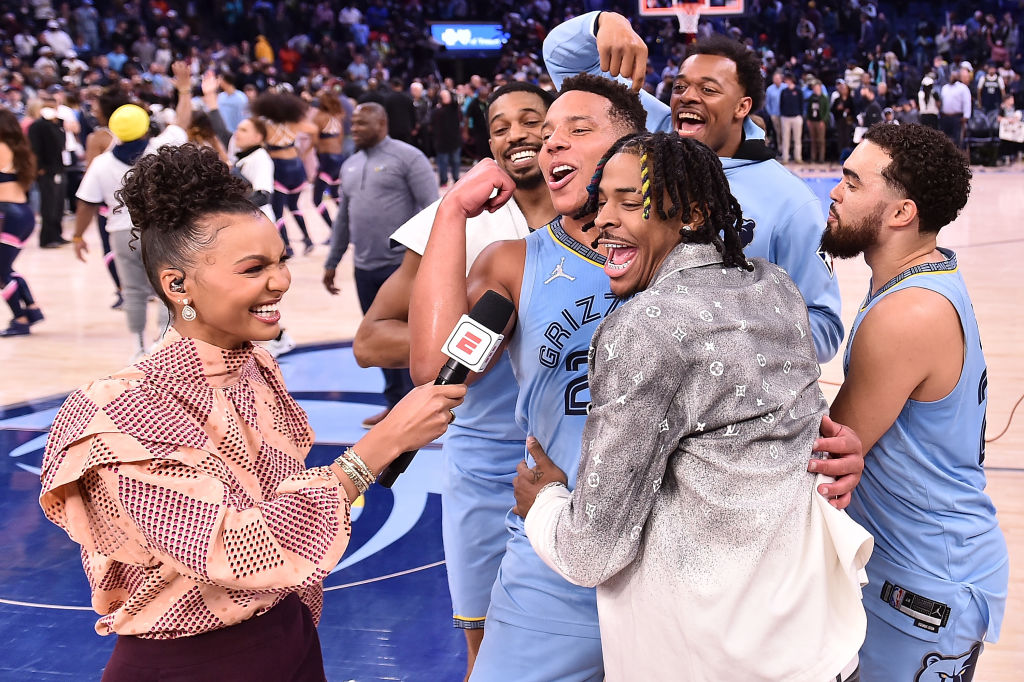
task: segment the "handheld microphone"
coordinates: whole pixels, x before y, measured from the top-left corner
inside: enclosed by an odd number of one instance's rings
[[[512,301],[492,290],[488,290],[467,315],[463,315],[441,349],[449,359],[439,373],[433,385],[463,384],[471,371],[480,372],[485,368],[504,338],[502,333],[512,316],[515,307]],[[406,470],[416,454],[415,450],[402,453],[387,467],[383,470],[377,482],[384,487],[391,488],[399,475]]]

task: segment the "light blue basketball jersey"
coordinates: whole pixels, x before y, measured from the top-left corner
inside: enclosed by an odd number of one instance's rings
[[[948,395],[932,403],[908,400],[895,422],[868,453],[861,482],[855,490],[847,513],[875,537],[875,549],[867,568],[871,584],[865,588],[865,607],[877,616],[908,631],[941,633],[941,629],[956,622],[955,604],[964,602],[955,595],[966,590],[988,616],[976,638],[996,642],[1003,616],[1007,587],[1007,549],[991,500],[984,491],[985,417],[987,402],[987,371],[974,311],[953,251],[938,249],[947,260],[915,266],[892,279],[873,296],[869,293],[855,320],[844,358],[844,370],[849,368],[850,351],[861,322],[879,300],[896,291],[914,287],[935,291],[949,300],[959,315],[965,343],[964,365],[957,385]],[[935,601],[935,622],[899,611],[905,590]]]
[[[526,440],[523,431],[512,418],[518,393],[518,385],[512,370],[507,353],[503,353],[490,370],[469,386],[463,403],[455,409],[457,418],[449,428],[448,432],[461,434],[494,440]]]
[[[618,305],[603,269],[604,257],[568,235],[558,220],[526,237],[526,258],[515,333],[508,347],[512,366],[520,387],[515,419],[527,434],[535,436],[554,462],[567,474],[570,489],[575,486],[582,434],[590,395],[587,380],[587,359],[591,338],[600,321]],[[595,590],[571,585],[544,564],[532,549],[519,516],[509,513],[508,524],[511,535],[492,596],[489,616],[524,628],[574,636],[599,638]]]

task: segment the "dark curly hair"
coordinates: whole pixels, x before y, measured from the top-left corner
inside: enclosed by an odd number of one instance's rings
[[[301,98],[293,94],[285,92],[275,92],[269,91],[261,94],[250,104],[250,111],[255,116],[260,116],[276,123],[295,123],[304,119],[309,105]]]
[[[558,97],[570,91],[580,91],[595,94],[605,98],[610,101],[610,118],[614,121],[622,124],[630,132],[639,133],[645,129],[647,113],[642,104],[638,94],[631,91],[624,85],[604,77],[583,73],[564,79]]]
[[[212,214],[259,214],[259,208],[248,199],[252,190],[246,181],[231,174],[230,169],[213,149],[188,143],[180,146],[163,146],[156,153],[143,156],[125,175],[123,187],[114,196],[129,213],[133,222],[132,237],[140,242],[142,259],[149,281],[168,309],[174,312],[170,301],[164,294],[159,275],[162,269],[169,267],[182,269],[194,267],[200,253],[215,241],[216,235],[210,234],[202,220]]]
[[[574,217],[580,220],[598,212],[598,187],[607,161],[617,153],[628,153],[640,157],[644,163],[644,218],[648,217],[652,206],[662,220],[678,218],[683,225],[694,220],[692,204],[696,204],[704,222],[698,229],[680,229],[681,242],[714,244],[721,254],[726,265],[752,270],[752,265],[745,259],[740,233],[743,220],[740,204],[732,195],[720,161],[714,151],[702,143],[673,133],[658,132],[627,135],[619,139],[603,157],[588,188],[588,202]],[[594,221],[582,227],[585,231],[594,226]],[[666,193],[671,204],[665,207]]]
[[[716,33],[690,44],[687,50],[686,57],[697,55],[707,55],[723,57],[735,63],[738,81],[745,95],[752,99],[751,112],[757,112],[763,106],[765,95],[765,88],[764,81],[761,71],[761,61],[757,54],[741,43],[722,34]]]
[[[12,153],[13,164],[18,183],[26,193],[36,179],[36,158],[15,114],[5,108],[0,108],[0,143],[6,144]]]
[[[879,146],[891,156],[891,162],[880,172],[890,187],[915,202],[918,211],[920,231],[935,233],[955,219],[968,200],[972,175],[967,158],[944,133],[918,124],[901,125],[897,126],[881,123],[873,126],[866,132],[863,139]]]

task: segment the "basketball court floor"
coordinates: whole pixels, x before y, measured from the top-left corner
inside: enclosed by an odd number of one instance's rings
[[[47,317],[31,336],[0,340],[0,624],[5,653],[0,659],[0,680],[98,680],[114,639],[98,637],[76,545],[43,517],[38,505],[38,475],[47,429],[64,396],[77,386],[123,367],[132,352],[122,313],[109,309],[114,291],[100,258],[98,237],[89,233],[89,263],[76,262],[70,248],[41,250],[33,243],[20,256],[16,268],[27,278]],[[350,549],[328,579],[320,633],[329,680],[459,680],[464,670],[463,636],[452,628],[440,529],[439,453],[437,444],[422,451],[391,491],[375,485],[353,511],[353,531]],[[1010,597],[1001,642],[986,648],[975,681],[1016,682],[1024,666],[1024,408],[1010,415],[1024,393],[1024,364],[1018,346],[1024,332],[1022,321],[1024,243],[1019,216],[1024,215],[1024,172],[1018,169],[977,170],[973,193],[964,214],[940,235],[940,244],[955,249],[975,303],[990,372],[987,465],[989,488],[1011,551]],[[283,323],[300,346],[280,359],[288,386],[308,413],[318,436],[308,464],[325,464],[361,436],[360,420],[380,409],[382,380],[379,370],[358,368],[348,345],[360,320],[348,257],[341,264],[342,294],[332,298],[319,283],[326,246],[311,255],[292,260],[293,287],[282,303]],[[843,317],[847,330],[868,287],[868,269],[860,259],[835,264],[843,296]],[[799,171],[823,201],[839,175],[836,168]],[[843,376],[838,358],[822,368],[823,389],[830,398]],[[322,240],[328,236],[326,225],[310,225]]]

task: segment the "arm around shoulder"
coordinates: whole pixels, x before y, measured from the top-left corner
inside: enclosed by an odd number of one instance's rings
[[[565,21],[552,29],[543,42],[543,56],[545,65],[555,86],[560,88],[564,79],[582,72],[589,73],[600,73],[600,58],[598,54],[595,23],[600,12],[589,12]]]

